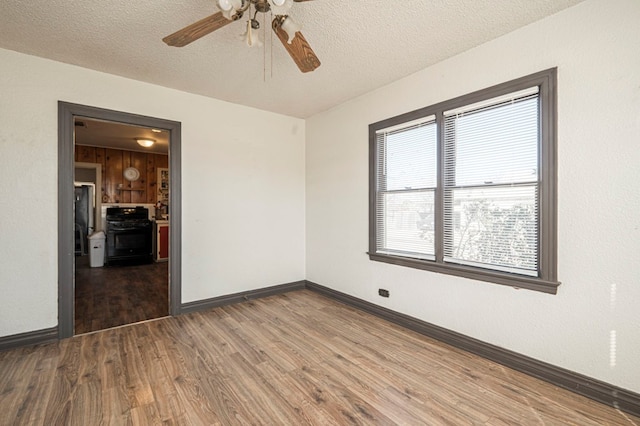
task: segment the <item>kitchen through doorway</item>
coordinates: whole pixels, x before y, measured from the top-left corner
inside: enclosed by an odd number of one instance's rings
[[[180,311],[180,143],[180,123],[59,101],[59,337],[63,338],[176,314]]]
[[[162,317],[169,315],[168,243],[169,217],[169,131],[76,116],[74,120],[75,135],[74,148],[74,204],[75,282],[74,323],[75,335]],[[131,210],[138,213],[135,219],[131,218]]]

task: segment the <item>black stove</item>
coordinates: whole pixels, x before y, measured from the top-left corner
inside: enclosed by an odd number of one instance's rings
[[[148,263],[152,261],[152,222],[148,219],[149,213],[147,208],[136,206],[138,207],[108,207],[106,211],[106,261],[108,265],[121,264],[131,264]]]
[[[140,220],[148,220],[149,214],[148,209],[143,207],[138,206],[136,207],[108,207],[106,211],[106,220],[109,221]]]

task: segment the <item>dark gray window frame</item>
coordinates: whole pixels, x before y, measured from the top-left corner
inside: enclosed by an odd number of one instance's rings
[[[376,261],[468,278],[481,281],[555,294],[559,285],[557,277],[557,89],[557,68],[552,68],[433,105],[377,122],[369,125],[369,259]],[[443,262],[444,226],[443,177],[444,153],[442,147],[444,138],[443,113],[446,111],[532,87],[539,86],[540,108],[540,134],[541,138],[539,154],[540,174],[539,201],[540,205],[539,244],[539,277],[532,277],[480,268]],[[414,259],[400,256],[376,253],[377,230],[376,225],[376,131],[435,114],[438,127],[438,183],[435,200],[435,222],[436,228],[435,239],[436,261]]]
[[[62,339],[74,336],[74,249],[73,226],[74,214],[73,205],[74,147],[74,120],[76,116],[116,122],[138,126],[168,130],[170,134],[170,142],[169,149],[171,222],[170,230],[169,283],[169,314],[175,317],[181,313],[181,160],[181,123],[173,121],[77,104],[59,101],[58,106],[58,337]]]

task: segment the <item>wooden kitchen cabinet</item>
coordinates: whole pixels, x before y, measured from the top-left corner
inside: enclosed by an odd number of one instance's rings
[[[157,262],[168,261],[169,255],[169,220],[156,220],[154,223],[154,260]]]

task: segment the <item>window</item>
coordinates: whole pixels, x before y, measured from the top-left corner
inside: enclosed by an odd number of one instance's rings
[[[551,69],[370,125],[370,259],[556,294],[558,284],[556,274],[556,69]]]

